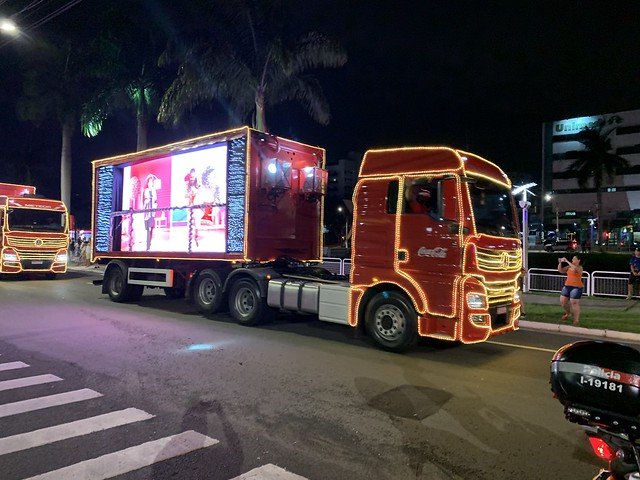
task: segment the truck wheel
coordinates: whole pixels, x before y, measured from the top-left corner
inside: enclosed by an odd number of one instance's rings
[[[412,305],[405,296],[397,292],[380,292],[372,299],[367,306],[365,314],[365,323],[367,332],[382,349],[395,352],[401,352],[413,346],[417,341],[417,315]]]
[[[214,270],[206,269],[199,274],[196,280],[193,290],[193,298],[200,311],[204,313],[214,313],[218,311],[222,303],[223,295],[222,283],[218,274]]]
[[[255,280],[244,278],[235,282],[230,289],[229,298],[229,308],[231,315],[240,325],[253,326],[266,321],[273,320],[276,314],[276,310],[268,306],[266,302],[266,298],[261,297],[259,288]]]
[[[126,281],[124,271],[119,267],[115,267],[111,269],[110,268],[107,283],[109,297],[113,302],[120,303],[126,302],[129,298],[130,290],[129,286]]]

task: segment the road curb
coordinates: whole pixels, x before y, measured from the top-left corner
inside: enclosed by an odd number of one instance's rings
[[[640,334],[630,333],[604,329],[592,329],[567,325],[553,324],[537,322],[523,320],[519,322],[519,326],[524,329],[548,331],[549,332],[567,333],[577,335],[593,336],[598,337],[617,340],[623,340],[627,341],[640,342]]]

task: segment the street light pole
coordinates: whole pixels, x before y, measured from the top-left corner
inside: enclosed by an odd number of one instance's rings
[[[535,195],[528,189],[537,185],[536,183],[530,183],[516,187],[512,191],[513,196],[522,193],[522,200],[519,201],[519,204],[522,209],[522,255],[523,275],[522,290],[524,294],[529,291],[527,279],[528,271],[528,234],[529,230],[528,225],[528,209],[531,204],[527,199],[527,194]]]
[[[338,206],[337,210],[342,213],[344,214],[345,220],[345,226],[344,243],[344,247],[348,249],[348,216],[346,211],[342,206]]]
[[[559,232],[559,211],[558,204],[556,199],[553,195],[549,194],[545,194],[545,197],[544,197],[546,201],[550,201],[552,203],[552,207],[555,215],[555,226],[556,238],[558,238]]]

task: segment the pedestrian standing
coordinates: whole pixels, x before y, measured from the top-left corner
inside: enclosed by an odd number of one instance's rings
[[[572,314],[573,316],[573,325],[578,327],[580,314],[580,300],[583,290],[582,274],[583,270],[578,256],[573,256],[570,263],[565,257],[559,258],[558,265],[558,271],[567,275],[565,283],[560,296],[560,302],[564,312],[562,316],[562,321],[567,321]]]
[[[630,267],[630,273],[628,281],[628,294],[626,298],[627,300],[631,300],[633,296],[634,291],[634,287],[637,289],[640,284],[640,247],[636,247],[634,254],[631,258],[629,263]]]

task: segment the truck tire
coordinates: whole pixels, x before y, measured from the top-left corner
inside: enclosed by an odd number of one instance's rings
[[[406,296],[397,292],[379,292],[368,304],[365,313],[365,324],[367,332],[381,349],[396,352],[402,352],[414,346],[418,339],[417,324],[417,315],[411,303]]]
[[[206,313],[214,313],[218,311],[222,305],[223,295],[222,283],[220,277],[214,270],[206,269],[199,274],[195,282],[192,297],[201,312]]]
[[[228,303],[231,316],[241,325],[249,326],[253,326],[263,322],[271,321],[276,316],[277,311],[267,305],[266,298],[261,297],[259,287],[255,280],[248,278],[241,278],[232,284],[229,295]]]
[[[107,293],[112,301],[118,303],[124,303],[131,299],[132,286],[127,284],[124,271],[119,267],[112,267],[109,271],[107,282]]]

